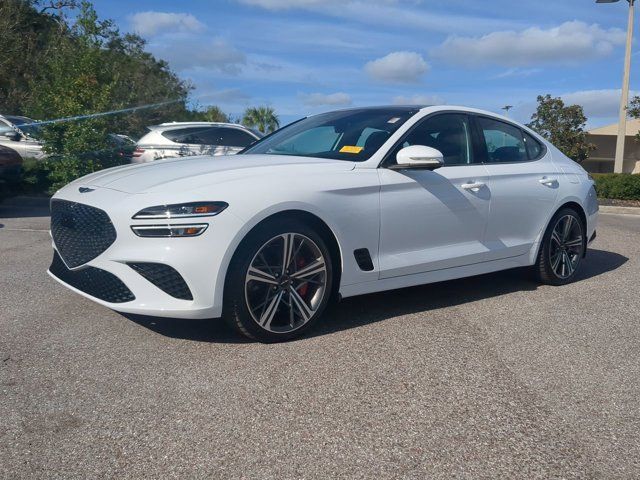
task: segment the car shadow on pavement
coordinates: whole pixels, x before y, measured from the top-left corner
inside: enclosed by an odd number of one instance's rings
[[[320,336],[404,315],[450,307],[520,291],[534,291],[540,286],[533,278],[529,269],[520,268],[511,270],[455,280],[348,298],[330,307],[318,326],[302,338],[307,338]],[[122,314],[128,319],[155,332],[172,338],[215,343],[244,343],[249,341],[232,330],[222,319],[204,320],[192,320],[150,317],[138,315]],[[580,282],[603,274],[618,268],[628,261],[628,258],[613,252],[589,249],[586,261],[582,265],[575,282]]]
[[[203,342],[216,343],[248,343],[252,341],[238,334],[222,319],[183,319],[152,317],[146,316],[120,313],[126,318],[142,326],[159,334],[172,338]]]
[[[450,307],[521,291],[534,291],[540,286],[529,268],[519,268],[510,270],[461,279],[424,285],[391,291],[349,298],[334,306],[319,326],[311,332],[309,336],[324,335],[399,316]],[[589,249],[586,260],[581,266],[575,281],[580,282],[603,274],[618,268],[628,261],[627,257],[613,252]]]

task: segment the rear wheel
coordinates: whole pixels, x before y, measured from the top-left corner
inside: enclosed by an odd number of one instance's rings
[[[536,264],[537,277],[541,282],[553,285],[561,285],[571,282],[574,278],[584,255],[586,243],[585,238],[585,227],[579,215],[572,209],[564,208],[555,214],[545,233]]]
[[[300,335],[310,328],[322,314],[331,296],[333,271],[330,253],[322,236],[306,225],[296,221],[278,220],[258,228],[241,244],[230,266],[225,291],[225,318],[241,333],[251,338],[264,342],[285,341]]]

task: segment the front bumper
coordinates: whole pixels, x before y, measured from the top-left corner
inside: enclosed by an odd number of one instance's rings
[[[132,220],[133,213],[147,206],[158,204],[158,199],[145,194],[133,195],[106,189],[99,189],[83,197],[73,191],[70,195],[61,195],[54,197],[96,207],[106,211],[117,233],[116,239],[105,251],[86,263],[75,268],[69,268],[55,259],[47,273],[68,288],[100,304],[119,312],[163,317],[196,319],[220,317],[222,313],[222,291],[224,283],[224,276],[231,252],[234,239],[243,224],[228,210],[217,216],[198,219],[198,223],[208,223],[209,227],[201,236],[186,238],[145,238],[136,236],[131,229],[132,225],[158,224],[158,221]],[[132,264],[149,264],[164,265],[177,272],[188,288],[191,299],[177,298],[167,293],[168,289],[137,269],[132,268]],[[92,275],[111,280],[105,284],[94,281]],[[54,241],[55,255],[60,255]],[[119,292],[115,297],[108,294],[113,291]],[[125,289],[131,296],[119,293]]]

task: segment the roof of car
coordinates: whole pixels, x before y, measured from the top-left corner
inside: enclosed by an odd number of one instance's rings
[[[6,119],[8,121],[13,124],[18,125],[33,123],[36,121],[32,119],[31,118],[22,116],[14,115],[0,115],[0,118]]]
[[[165,130],[173,128],[182,127],[196,127],[200,126],[204,127],[211,126],[216,126],[238,128],[246,130],[248,128],[242,125],[233,123],[217,122],[167,122],[158,125],[148,126],[147,128],[150,130]]]
[[[349,107],[339,110],[347,111],[351,110],[352,111],[381,110],[409,111],[415,110],[419,110],[427,107],[431,107],[435,105],[418,105],[408,104],[406,105],[385,105],[369,106],[353,107]]]

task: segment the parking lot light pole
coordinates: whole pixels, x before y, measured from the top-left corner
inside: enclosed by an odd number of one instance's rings
[[[626,128],[627,112],[629,92],[630,69],[631,59],[631,50],[634,22],[634,6],[635,0],[626,0],[629,4],[629,10],[627,34],[625,60],[619,116],[618,129],[614,167],[614,173],[623,173],[624,154],[626,134]],[[615,3],[620,0],[596,0],[596,3]]]

